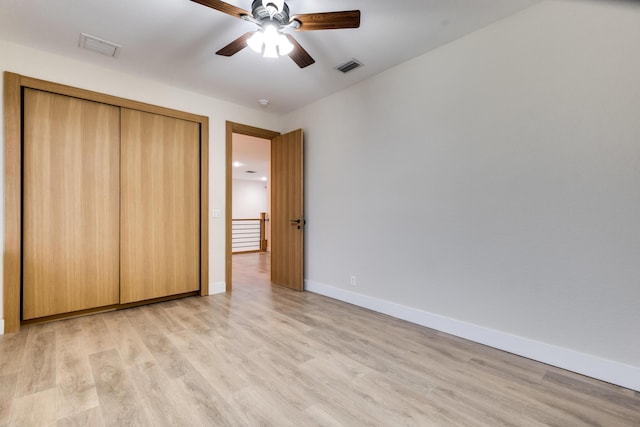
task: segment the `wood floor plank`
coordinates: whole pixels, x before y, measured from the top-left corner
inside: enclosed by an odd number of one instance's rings
[[[217,391],[213,386],[213,381],[207,381],[204,376],[197,372],[192,372],[176,379],[182,390],[185,399],[194,411],[194,416],[198,417],[199,421],[198,425],[209,426],[235,426],[246,425],[246,418],[228,403]]]
[[[333,411],[327,411],[321,403],[311,405],[305,411],[311,419],[318,425],[325,426],[331,426],[338,427],[348,425],[343,422],[338,420],[334,413],[332,416],[329,412],[335,412]]]
[[[331,411],[324,410],[324,416],[337,421],[343,425],[374,424],[375,419],[370,417],[368,413],[360,408],[355,408],[349,402],[349,397],[342,395],[332,387],[331,375],[321,369],[314,370],[314,374],[321,375],[322,381],[314,375],[308,375],[304,367],[309,367],[316,359],[301,364],[297,366],[290,363],[284,364],[280,362],[280,355],[267,348],[255,350],[248,354],[244,365],[250,374],[250,379],[254,385],[259,384],[266,388],[281,401],[286,402],[289,407],[300,413],[303,420],[307,414],[314,414],[312,406],[316,405],[316,411],[325,408],[331,408]],[[345,382],[335,382],[338,387],[343,386]],[[304,421],[309,424],[313,419]],[[366,366],[361,369],[367,370]]]
[[[29,332],[28,329],[21,333],[15,333],[3,335],[0,335],[0,376],[10,374],[20,370]]]
[[[241,390],[231,396],[230,405],[236,409],[242,416],[245,421],[243,424],[248,425],[273,426],[299,426],[308,425],[299,413],[285,410],[287,404],[271,393],[269,389],[261,385],[257,384]]]
[[[102,416],[106,426],[113,426],[127,425],[134,426],[151,426],[141,401],[128,375],[117,350],[108,350],[99,353],[95,353],[89,356],[100,404]]]
[[[13,400],[14,401],[18,372],[13,373],[0,376],[0,427],[8,424],[10,417],[10,412]]]
[[[51,330],[44,332],[34,327],[32,331],[28,335],[27,341],[24,352],[24,356],[18,380],[16,395],[19,397],[28,395],[56,387],[55,356],[56,347],[55,336],[55,332]]]
[[[153,355],[154,359],[169,377],[176,378],[193,371],[194,369],[190,362],[186,359],[169,339],[165,331],[157,328],[149,324],[145,323],[137,326],[136,330],[139,336],[142,340],[151,354]]]
[[[96,407],[90,408],[77,414],[60,419],[56,422],[56,427],[105,427],[100,409],[97,405]]]
[[[112,339],[119,351],[122,360],[125,366],[129,367],[137,364],[154,361],[154,358],[144,343],[131,324],[128,317],[122,312],[112,312],[104,315],[104,321]]]
[[[10,425],[15,426],[55,426],[56,422],[56,390],[52,388],[14,399],[12,404]]]
[[[59,346],[56,356],[56,373],[57,378],[56,385],[58,406],[57,407],[57,418],[60,419],[75,415],[93,407],[100,406],[92,372],[88,357],[81,352],[77,351],[76,347],[65,347]]]
[[[194,311],[200,308],[197,305],[189,304],[183,301],[192,299],[186,298],[185,299],[178,301],[174,307],[163,307],[164,312],[168,313],[182,325],[184,329],[202,331],[206,331],[212,328],[208,324],[196,315],[198,311]]]
[[[85,336],[81,325],[83,321],[81,318],[71,318],[54,322],[55,327],[56,338],[60,345],[65,348],[75,347],[84,352],[84,342]]]
[[[481,367],[483,373],[479,376],[471,365],[465,372],[471,380],[482,381],[488,383],[494,383],[493,387],[501,389],[508,388],[512,394],[516,394],[530,407],[544,408],[543,411],[532,412],[531,416],[546,425],[607,425],[607,420],[616,419],[633,425],[638,417],[637,409],[628,413],[623,406],[602,404],[592,399],[586,394],[577,394],[562,386],[547,385],[543,380],[537,380],[533,377],[529,377],[525,369],[514,369],[512,365],[505,365],[493,360],[485,360],[473,359],[470,363]],[[547,372],[552,372],[558,368],[547,367]],[[606,387],[610,390],[612,386],[607,383]],[[512,359],[518,356],[509,355]]]
[[[379,419],[381,411],[369,394],[369,390],[360,390],[354,387],[354,381],[372,371],[367,367],[350,360],[346,357],[339,357],[338,360],[319,358],[314,359],[301,365],[301,376],[309,378],[312,384],[323,387],[322,394],[325,401],[324,407],[329,411],[329,415],[349,424],[357,423],[359,419],[367,425],[377,425],[376,420],[383,419],[398,425],[407,425],[397,423],[401,422],[401,417],[389,414],[385,417]],[[355,400],[359,402],[357,406],[347,403]]]
[[[579,390],[582,395],[591,397],[594,403],[599,402],[604,404],[608,402],[614,403],[618,407],[628,409],[633,411],[638,409],[638,401],[632,397],[628,397],[624,395],[611,393],[611,385],[605,385],[600,382],[593,381],[586,378],[576,378],[576,376],[568,373],[561,373],[548,371],[543,378],[544,381],[553,383],[574,390]]]
[[[197,334],[192,331],[182,331],[168,335],[169,337],[179,350],[184,354],[186,354],[189,360],[199,373],[205,376],[220,395],[230,395],[250,385],[242,371],[242,362],[240,362],[240,353],[232,361],[228,357],[233,355],[228,346],[220,345],[220,341],[225,340],[222,336],[217,339],[200,339]]]
[[[88,316],[80,317],[76,319],[82,331],[82,343],[80,351],[81,351],[85,354],[91,354],[117,348],[113,340],[107,329],[102,315],[93,315]]]
[[[179,321],[167,311],[164,310],[162,305],[158,304],[152,304],[141,308],[147,316],[154,324],[164,328],[167,333],[175,332],[178,331],[186,329]]]
[[[171,425],[176,426],[183,425],[188,426],[197,425],[196,418],[192,416],[192,412],[187,402],[183,399],[179,386],[173,381],[153,362],[146,362],[130,367],[128,371],[130,378],[140,396],[145,396],[141,400],[149,415],[150,422],[154,425]]]
[[[258,348],[263,345],[273,348],[281,354],[283,359],[291,359],[289,361],[301,363],[314,357],[301,348],[297,348],[296,351],[287,351],[291,348],[289,341],[282,335],[271,333],[277,329],[274,327],[264,326],[269,324],[268,320],[258,316],[257,318],[239,320],[238,324],[243,326],[245,333],[251,336],[255,342],[261,344],[256,344],[254,348]]]
[[[312,402],[317,401],[320,395],[315,391],[311,385],[301,374],[296,363],[289,361],[283,362],[282,354],[267,348],[259,348],[248,353],[246,358],[243,363],[249,376],[249,381],[254,385],[259,384],[268,388],[272,394],[282,400],[287,402],[291,409],[297,412],[305,412]]]

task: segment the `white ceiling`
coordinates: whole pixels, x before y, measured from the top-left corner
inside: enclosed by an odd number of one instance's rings
[[[270,111],[284,113],[303,106],[510,15],[541,0],[288,0],[291,14],[359,9],[362,13],[361,27],[357,29],[293,32],[294,36],[317,62],[301,70],[289,58],[265,59],[247,48],[230,58],[218,56],[213,53],[244,33],[256,29],[254,25],[188,0],[0,0],[0,38],[10,41],[126,72],[138,74],[179,87],[258,109],[258,99],[270,99]],[[123,45],[119,57],[113,58],[77,48],[81,31]],[[339,73],[334,67],[352,58],[360,60],[365,66],[348,74]],[[249,10],[252,0],[229,0],[230,4]]]
[[[232,162],[234,163],[232,175],[232,179],[261,181],[263,177],[269,178],[270,149],[271,145],[270,140],[239,134],[233,134],[232,143]],[[240,165],[238,166],[234,165],[237,161]],[[247,171],[252,171],[256,173],[247,173]]]

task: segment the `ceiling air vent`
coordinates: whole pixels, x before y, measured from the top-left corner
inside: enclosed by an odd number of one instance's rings
[[[117,57],[119,53],[121,46],[115,43],[107,41],[91,35],[83,33],[81,32],[79,42],[79,47],[99,53],[108,56],[113,57]]]
[[[364,65],[356,59],[353,59],[335,68],[343,73],[347,73],[353,70],[362,66]]]

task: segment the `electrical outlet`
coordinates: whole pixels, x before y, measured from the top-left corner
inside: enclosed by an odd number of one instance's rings
[[[350,278],[350,283],[352,286],[356,286],[357,284],[356,276],[353,276],[353,274]]]

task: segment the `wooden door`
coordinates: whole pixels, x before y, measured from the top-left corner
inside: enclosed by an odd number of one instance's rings
[[[271,279],[274,284],[282,285],[295,290],[304,291],[304,275],[303,271],[304,263],[304,202],[303,161],[304,157],[303,142],[303,131],[299,129],[290,133],[278,136],[272,139],[271,146],[271,178],[272,182],[271,199],[271,235],[272,239],[271,260]]]
[[[115,304],[119,302],[119,152],[120,116],[117,107],[31,89],[24,89],[23,169],[23,320]]]
[[[126,303],[200,290],[200,142],[199,123],[123,108],[121,118],[122,125],[121,154],[121,294],[120,303]]]

